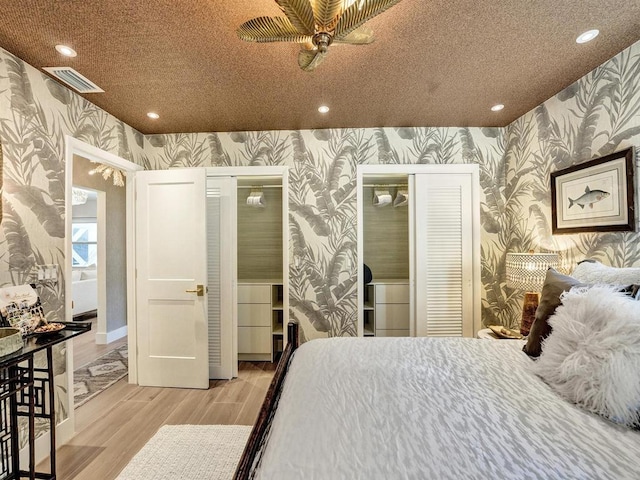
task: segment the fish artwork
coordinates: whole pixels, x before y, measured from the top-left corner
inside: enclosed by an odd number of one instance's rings
[[[602,190],[592,190],[587,186],[583,195],[576,199],[568,198],[569,202],[568,208],[570,208],[575,204],[579,205],[583,210],[586,205],[593,209],[593,204],[606,198],[610,196],[610,193]]]

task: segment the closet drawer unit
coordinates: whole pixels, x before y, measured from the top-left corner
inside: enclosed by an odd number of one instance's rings
[[[376,330],[376,336],[379,337],[409,337],[410,333],[411,332],[407,329],[389,329],[385,330],[384,329],[380,330]]]
[[[255,284],[245,284],[243,285],[239,284],[237,291],[237,299],[238,303],[250,303],[271,304],[271,285]]]
[[[409,284],[377,284],[375,287],[375,298],[376,304],[401,303],[409,303]]]
[[[380,330],[401,329],[408,330],[410,322],[410,313],[409,304],[376,304],[375,313],[376,331]]]
[[[238,306],[238,327],[270,327],[271,323],[271,309],[270,304],[256,303],[240,303]]]
[[[238,327],[238,354],[271,354],[271,331],[270,327]]]

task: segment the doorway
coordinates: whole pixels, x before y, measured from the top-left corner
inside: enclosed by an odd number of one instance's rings
[[[84,270],[86,281],[93,275],[95,288],[95,300],[81,308],[88,309],[84,312],[90,315],[95,305],[95,340],[87,338],[83,340],[95,346],[106,345],[119,338],[124,345],[129,342],[126,324],[131,316],[131,308],[134,298],[130,277],[134,271],[134,262],[133,249],[130,245],[133,238],[131,231],[133,224],[133,175],[142,167],[66,135],[65,161],[67,166],[65,182],[66,188],[65,281],[65,299],[66,321],[71,322],[74,316],[74,277],[82,276],[82,272],[73,274],[75,261],[75,270]],[[121,220],[118,228],[123,236],[122,260],[118,262],[120,273],[113,275],[108,272],[106,258],[110,255],[107,251],[112,240],[108,231],[108,227],[100,228],[101,221],[107,222],[107,212],[111,210],[119,213]],[[73,186],[83,186],[88,198],[95,195],[95,220],[87,222],[83,225],[77,225],[74,232],[74,214]],[[111,209],[112,205],[108,205],[105,168],[118,169],[123,175],[124,186],[117,186],[120,196],[120,207]],[[120,308],[123,325],[110,329],[108,325],[109,318],[106,304],[112,302],[112,298],[106,295],[110,290],[123,292]],[[67,353],[67,381],[70,386],[73,382],[73,372],[78,366],[74,361],[74,342],[68,342]],[[84,173],[89,177],[89,170],[94,170],[95,181],[74,179],[74,173],[80,173],[76,162],[84,162],[89,165]],[[68,405],[74,405],[74,388],[68,388]],[[74,409],[70,408],[69,416],[72,426],[74,422]],[[133,381],[135,381],[135,365],[129,365],[129,376],[133,367]],[[109,283],[121,283],[113,289],[108,288]],[[113,186],[113,170],[107,178]],[[84,240],[74,242],[74,238],[84,238]],[[104,184],[97,183],[98,175]],[[74,243],[78,243],[76,250],[74,256]],[[111,282],[111,278],[121,279]],[[114,243],[114,249],[119,247]],[[96,225],[89,226],[88,222]]]

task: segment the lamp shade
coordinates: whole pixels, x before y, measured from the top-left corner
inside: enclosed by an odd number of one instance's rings
[[[507,286],[511,288],[522,290],[528,292],[540,292],[543,286],[547,271],[549,267],[558,268],[559,264],[559,257],[557,253],[507,253],[506,260],[506,266]]]

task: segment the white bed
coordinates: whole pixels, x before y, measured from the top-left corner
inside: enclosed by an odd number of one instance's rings
[[[261,480],[368,479],[640,479],[640,432],[616,425],[563,400],[526,367],[532,360],[521,351],[522,342],[505,340],[414,338],[333,338],[305,343],[296,352],[290,366],[256,475]]]

